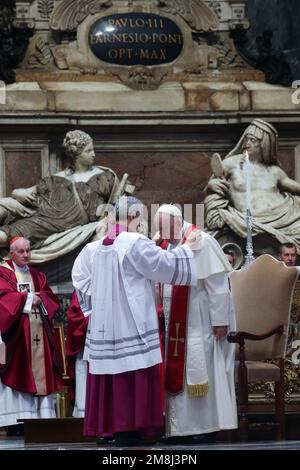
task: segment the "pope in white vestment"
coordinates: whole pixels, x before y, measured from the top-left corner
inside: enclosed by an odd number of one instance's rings
[[[231,295],[229,290],[228,273],[231,267],[217,241],[207,234],[202,233],[202,249],[194,254],[197,267],[197,285],[190,287],[187,303],[186,338],[181,338],[179,322],[170,334],[170,320],[173,286],[164,284],[162,291],[163,309],[165,316],[168,346],[165,352],[173,355],[176,341],[185,341],[184,345],[185,351],[183,379],[182,387],[179,392],[166,392],[166,436],[188,436],[211,433],[224,429],[233,429],[237,427],[237,417],[234,378],[234,368],[235,346],[227,341],[226,337],[227,331],[235,330],[235,319]],[[156,222],[159,227],[158,218],[160,214],[179,225],[177,240],[172,240],[172,244],[168,244],[167,249],[172,249],[181,245],[183,237],[189,229],[190,224],[182,220],[181,212],[175,206],[167,205],[160,208],[156,217]],[[166,357],[166,377],[168,377],[168,363],[170,358]]]

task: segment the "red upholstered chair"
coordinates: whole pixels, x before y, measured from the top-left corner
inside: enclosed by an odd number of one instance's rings
[[[286,348],[292,297],[298,274],[297,268],[287,266],[269,255],[262,255],[244,269],[231,273],[230,282],[236,311],[237,325],[237,331],[229,333],[228,340],[239,345],[237,352],[236,379],[238,386],[238,397],[239,429],[242,440],[247,440],[249,427],[248,420],[248,384],[252,382],[275,382],[275,409],[277,432],[277,439],[284,439],[285,404],[284,393],[284,361]],[[269,359],[273,362],[265,362]]]

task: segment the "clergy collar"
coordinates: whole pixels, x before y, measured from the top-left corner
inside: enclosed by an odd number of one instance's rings
[[[121,233],[127,231],[128,227],[119,223],[116,223],[109,231],[104,238],[102,243],[104,246],[108,246],[113,244],[115,240],[118,236]]]
[[[13,266],[15,270],[16,271],[27,272],[29,271],[29,267],[30,266],[26,265],[23,267],[18,266],[13,260],[12,262]]]

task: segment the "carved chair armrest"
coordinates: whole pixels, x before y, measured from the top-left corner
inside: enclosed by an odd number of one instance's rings
[[[245,345],[245,340],[252,340],[257,341],[269,338],[275,334],[282,334],[284,330],[284,325],[280,325],[269,332],[262,335],[255,335],[248,332],[238,331],[240,332],[229,332],[227,336],[227,340],[231,343],[235,343],[239,344],[239,369],[243,370],[242,374],[244,375],[244,381],[246,380],[245,376],[247,369],[245,362],[246,362]]]
[[[257,341],[266,339],[274,335],[275,334],[282,334],[284,330],[284,326],[283,325],[279,325],[279,326],[272,330],[262,335],[257,335],[247,332],[241,331],[235,332],[233,331],[228,333],[227,338],[228,342],[233,343],[238,343],[239,345],[244,344],[245,339],[246,340],[252,340]]]

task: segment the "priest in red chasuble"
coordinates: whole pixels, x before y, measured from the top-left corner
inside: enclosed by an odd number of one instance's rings
[[[52,320],[59,307],[59,301],[48,285],[46,275],[28,266],[30,259],[30,242],[23,237],[15,237],[10,244],[10,260],[1,263],[0,268],[0,330],[6,351],[5,363],[0,365],[0,426],[9,426],[17,424],[17,419],[42,418],[48,418],[55,417],[54,403],[51,394],[60,388],[60,382],[61,366],[59,356],[53,339]]]

